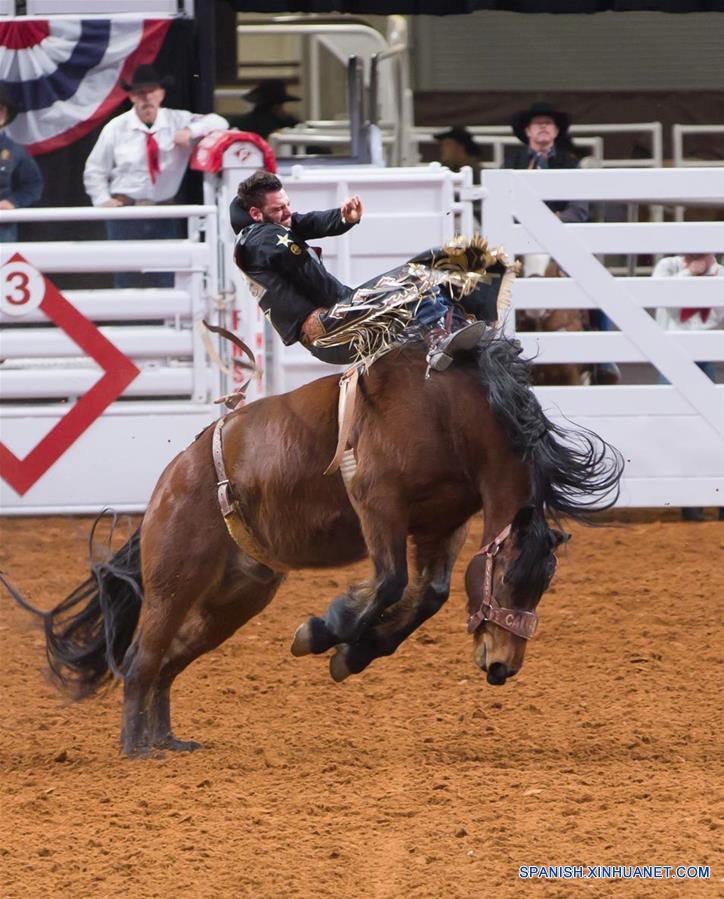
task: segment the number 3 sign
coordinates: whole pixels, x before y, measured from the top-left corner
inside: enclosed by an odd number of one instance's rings
[[[54,284],[18,253],[0,267],[0,312],[17,318],[36,310],[70,338],[77,348],[76,354],[84,354],[95,362],[102,371],[102,376],[73,403],[66,404],[60,411],[60,417],[53,426],[22,459],[0,440],[0,476],[22,497],[86,431],[123,392],[141,372],[98,328],[94,322],[83,315],[63,296]]]
[[[4,314],[16,317],[23,316],[40,307],[45,295],[45,282],[43,277],[34,267],[24,262],[12,260],[0,268],[0,308]]]

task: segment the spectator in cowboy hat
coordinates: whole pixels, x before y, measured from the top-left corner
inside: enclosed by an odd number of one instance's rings
[[[240,116],[230,118],[231,127],[244,131],[249,131],[257,134],[266,139],[270,133],[281,128],[290,127],[298,124],[299,120],[284,109],[284,104],[288,102],[297,102],[300,98],[288,93],[284,81],[280,79],[265,79],[242,97],[254,107],[248,112]]]
[[[467,166],[472,167],[475,181],[479,181],[480,167],[480,150],[468,128],[456,126],[444,131],[439,132],[433,135],[434,139],[440,142],[440,162],[455,172],[459,172],[462,167]]]
[[[548,170],[578,168],[581,163],[569,135],[570,121],[568,114],[557,109],[545,102],[535,102],[526,110],[519,111],[512,117],[511,126],[514,134],[523,146],[516,148],[507,156],[504,164],[506,168]],[[589,203],[577,200],[563,201],[552,200],[545,204],[564,223],[585,223],[589,217]],[[560,274],[558,267],[548,254],[537,253],[526,255],[523,259],[523,269],[525,277]],[[613,363],[598,363],[592,367],[592,377],[595,384],[615,384],[620,382],[621,376],[618,367]],[[591,324],[597,329],[610,330],[610,322],[597,310],[590,315]]]
[[[512,118],[511,125],[514,134],[523,145],[506,154],[503,168],[524,169],[558,169],[579,167],[579,160],[570,150],[571,144],[569,134],[570,120],[568,115],[543,102],[535,102],[528,109],[517,112]],[[564,222],[584,222],[588,220],[589,208],[587,203],[578,201],[550,201],[545,204]],[[526,254],[523,263],[525,276],[543,276],[551,260],[547,254]]]
[[[579,167],[579,160],[573,151],[573,145],[569,134],[570,120],[567,114],[544,102],[535,102],[529,109],[517,112],[511,120],[511,126],[514,134],[524,146],[515,149],[506,156],[504,167],[516,169],[559,169]],[[585,222],[588,218],[588,203],[555,201],[547,204],[563,222]]]
[[[84,173],[85,189],[95,207],[172,204],[185,174],[195,141],[213,131],[228,129],[227,120],[216,114],[198,115],[185,110],[170,109],[162,106],[166,89],[172,79],[160,76],[151,65],[142,65],[135,70],[130,84],[122,81],[121,85],[128,93],[132,109],[116,117],[106,124],[87,160]],[[106,224],[108,240],[170,239],[178,236],[177,222],[172,219],[109,220]],[[147,286],[162,287],[173,286],[173,274],[157,273],[140,276],[136,273],[118,273],[115,278],[115,287]]]
[[[0,83],[0,211],[31,206],[39,200],[43,191],[43,178],[37,163],[23,146],[10,138],[5,130],[16,117],[18,110],[5,86]],[[16,223],[2,223],[0,227],[0,242],[16,241],[18,237],[18,227]]]

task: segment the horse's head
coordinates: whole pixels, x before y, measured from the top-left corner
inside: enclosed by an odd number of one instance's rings
[[[548,526],[542,511],[532,506],[524,506],[516,515],[512,523],[481,548],[468,565],[466,573],[466,589],[468,596],[469,629],[473,636],[475,661],[487,674],[488,684],[501,684],[519,671],[522,665],[527,641],[535,631],[537,620],[535,609],[542,595],[548,587],[556,570],[555,548],[571,536]]]

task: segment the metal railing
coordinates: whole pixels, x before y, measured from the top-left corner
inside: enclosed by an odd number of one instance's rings
[[[520,146],[519,140],[512,135],[490,132],[484,132],[469,128],[475,143],[481,147],[490,148],[492,152],[492,159],[481,160],[481,168],[502,168],[504,164],[505,148],[509,146]],[[603,167],[603,138],[594,136],[580,138],[579,145],[588,149],[593,163],[597,167]],[[418,148],[420,144],[435,142],[434,135],[440,132],[441,128],[415,127],[413,131],[413,138]]]
[[[705,125],[673,124],[671,133],[672,137],[673,165],[677,167],[699,167],[722,166],[722,160],[707,160],[694,157],[687,157],[684,153],[684,140],[689,135],[715,134],[724,135],[724,125]]]
[[[319,55],[319,42],[321,38],[339,36],[360,38],[370,43],[376,53],[387,49],[387,44],[381,33],[369,26],[361,23],[332,23],[316,20],[307,21],[293,17],[284,17],[284,19],[275,19],[268,23],[247,23],[237,26],[237,33],[241,38],[259,35],[297,35],[307,40],[310,45],[310,59],[308,83],[308,109],[310,117],[319,118],[321,103],[321,81]]]
[[[661,167],[663,160],[663,129],[660,121],[647,123],[581,124],[571,126],[570,134],[579,138],[578,143],[585,146],[584,139],[599,138],[602,142],[601,157],[601,168]],[[607,157],[605,151],[605,136],[630,133],[647,135],[651,150],[650,155],[646,157],[623,157],[617,158]],[[471,125],[467,128],[478,142],[483,138],[496,139],[508,138],[509,142],[514,145],[519,142],[512,136],[510,125],[500,125]],[[414,138],[419,142],[430,140],[431,134],[446,130],[449,126],[417,127],[413,130]],[[502,155],[496,155],[490,167],[502,167]]]
[[[319,120],[321,113],[321,95],[322,83],[320,46],[326,47],[346,66],[351,55],[362,60],[362,77],[369,85],[370,120],[374,125],[379,117],[387,120],[394,131],[394,140],[385,142],[390,148],[390,161],[394,164],[411,163],[409,135],[412,124],[412,95],[409,84],[407,25],[403,16],[387,16],[387,37],[370,26],[360,22],[330,23],[325,19],[289,16],[276,18],[264,23],[243,23],[236,29],[241,38],[258,35],[296,35],[308,41],[308,48],[304,82],[307,111],[310,121]],[[219,98],[238,96],[238,89],[222,88],[215,91],[215,96]],[[340,133],[339,145],[355,143],[349,132],[350,126],[347,120],[345,134]],[[339,38],[355,40],[355,47],[334,43]],[[383,76],[381,67],[389,64],[388,78]],[[364,62],[369,58],[369,70]],[[327,141],[315,143],[329,145]]]
[[[604,168],[660,168],[663,162],[663,147],[662,126],[660,122],[641,123],[576,125],[571,127],[571,133],[576,136],[578,144],[589,148],[595,165]],[[331,147],[346,146],[349,142],[349,121],[341,120],[310,120],[294,128],[278,130],[272,137],[280,149],[293,149],[307,143]],[[447,126],[414,126],[406,134],[400,135],[397,121],[381,121],[379,124],[383,145],[389,149],[388,163],[393,164],[396,158],[404,157],[407,164],[413,164],[421,159],[420,145],[434,142],[434,134],[447,130]],[[492,159],[482,161],[483,168],[498,168],[503,166],[505,147],[518,145],[518,141],[510,132],[510,125],[470,125],[468,129],[478,144],[492,148]],[[608,135],[638,133],[645,134],[650,144],[650,154],[645,157],[606,157],[605,140]]]

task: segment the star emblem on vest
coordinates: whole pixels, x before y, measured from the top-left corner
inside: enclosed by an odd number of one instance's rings
[[[277,246],[281,245],[288,248],[291,241],[291,237],[287,234],[282,235],[278,235],[277,240]]]

